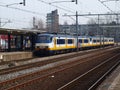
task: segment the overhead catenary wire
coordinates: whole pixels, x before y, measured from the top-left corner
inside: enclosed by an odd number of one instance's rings
[[[53,3],[42,1],[44,0],[37,0],[39,1],[46,4],[60,9],[66,11],[70,13],[76,13],[72,11],[58,6],[56,5],[51,4]]]
[[[73,10],[73,8],[65,6],[61,4],[59,5],[63,7],[64,7],[64,8],[75,11],[76,10]],[[75,12],[74,11],[74,13],[75,13]]]
[[[101,4],[105,6],[108,10],[114,13],[114,11],[109,8],[106,4],[103,4],[105,3],[100,0],[98,0]]]
[[[30,21],[23,20],[19,20],[11,18],[12,19],[8,18],[0,18],[0,27],[4,27],[7,23],[12,23],[16,24],[20,26],[24,25],[26,23],[30,23]],[[24,17],[24,19],[25,19],[25,18]]]
[[[26,21],[24,20],[25,21],[21,20],[14,19],[12,18],[13,19],[7,18],[1,18],[1,20],[11,20],[17,22],[28,22],[30,21]]]
[[[25,12],[39,15],[43,15],[44,17],[44,14],[37,12],[29,10],[27,10],[23,9],[10,6],[2,5],[0,5],[2,7],[13,9],[14,9]],[[71,13],[76,13],[72,11],[58,6],[56,5],[54,5],[51,3],[46,2],[42,0],[38,0],[38,1],[42,1],[41,2],[52,6],[60,9]],[[3,4],[5,4],[4,2]]]
[[[62,1],[54,1],[50,3],[56,3],[67,2],[74,2],[74,0],[68,1],[64,1],[66,0]]]
[[[5,5],[0,5],[2,7],[13,9],[14,9],[25,12],[33,14],[42,15],[44,14],[42,14],[34,11],[22,9],[21,8],[11,7],[12,6],[9,7]]]
[[[118,0],[105,0],[103,1],[102,2],[114,1],[120,1]]]

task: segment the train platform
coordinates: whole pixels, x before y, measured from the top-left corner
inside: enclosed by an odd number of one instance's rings
[[[103,83],[95,90],[120,90],[120,65],[106,78],[105,82],[104,80]]]
[[[17,60],[28,59],[33,57],[32,52],[0,52],[0,62],[13,61]]]

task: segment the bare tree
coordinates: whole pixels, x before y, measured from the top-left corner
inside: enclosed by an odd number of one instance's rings
[[[107,15],[103,16],[99,16],[99,20],[97,16],[97,18],[93,18],[89,20],[88,21],[88,26],[89,24],[88,31],[94,33],[96,36],[96,31],[98,35],[99,34],[103,34],[102,30],[103,31],[104,28],[104,36],[108,36],[106,37],[111,36],[112,36],[114,35],[112,34],[117,35],[113,33],[117,32],[118,34],[119,32],[118,33],[116,29],[118,28],[108,27],[103,27],[105,28],[99,27],[102,25],[103,26],[107,25],[105,26],[113,25],[111,26],[116,25],[119,23],[119,15],[117,18],[117,15]]]
[[[68,25],[68,22],[66,21],[64,21],[64,25]]]
[[[43,26],[45,26],[42,20],[43,19],[40,19],[37,21],[38,29],[44,29],[45,27]]]
[[[87,23],[90,24],[96,24],[96,20],[92,18],[90,20],[89,19]]]
[[[32,25],[33,23],[33,28],[36,29],[45,29],[45,24],[42,19],[41,19],[34,17],[33,16]]]

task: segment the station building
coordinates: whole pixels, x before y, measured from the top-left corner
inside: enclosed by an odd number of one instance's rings
[[[59,19],[58,10],[55,10],[50,13],[48,13],[46,18],[47,18],[46,22],[47,20],[47,28],[48,32],[52,33],[55,32],[53,33],[58,33],[59,31]]]

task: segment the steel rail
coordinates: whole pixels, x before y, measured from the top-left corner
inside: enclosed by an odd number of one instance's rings
[[[66,68],[61,68],[63,69],[58,70],[46,75],[43,76],[45,77],[41,77],[38,79],[44,78],[53,74],[57,72],[59,72],[73,67],[74,66],[79,64],[82,63],[89,61],[91,60],[84,61],[86,60],[83,61],[79,63],[74,64],[76,65],[72,65]],[[21,86],[21,84],[20,84],[16,86],[11,87],[13,88]],[[93,58],[101,57],[102,54],[101,53],[100,56],[96,55],[98,56]],[[21,80],[25,80],[21,78],[23,77],[23,76],[19,77],[20,79]],[[15,77],[14,82],[19,82],[15,80],[17,79],[16,78]],[[4,82],[3,83],[4,84],[8,82],[6,81]],[[30,80],[26,83],[31,82],[31,80]],[[24,77],[27,77],[27,75],[23,75],[25,76]],[[30,74],[33,76],[32,74],[35,74],[33,73]],[[66,63],[69,65],[70,63]],[[30,75],[29,73],[28,76]],[[91,59],[93,59],[92,57]],[[74,62],[70,62],[72,63]],[[37,71],[36,73],[38,73]],[[0,83],[2,84],[2,82]],[[62,65],[61,64],[61,66],[62,66]],[[59,65],[59,67],[60,67],[60,66]],[[40,72],[40,71],[39,70],[39,72]],[[8,79],[8,81],[9,81],[9,80]],[[11,81],[12,83],[12,80]],[[34,81],[34,80],[33,79],[33,81]],[[4,85],[2,85],[2,86],[3,86]],[[9,89],[8,88],[8,90],[9,90]]]
[[[22,70],[34,67],[39,66],[40,66],[50,63],[56,62],[60,60],[61,61],[62,61],[61,57],[62,58],[66,59],[71,58],[76,56],[88,54],[92,52],[93,53],[97,51],[95,50],[96,51],[91,51],[89,52],[85,51],[84,53],[80,53],[80,52],[68,55],[62,56],[64,55],[57,57],[53,58],[49,58],[45,60],[31,63],[18,66],[13,67],[0,70],[0,75],[11,73]],[[99,52],[95,53],[97,54],[98,53],[102,53],[107,52],[106,50],[105,52],[105,48],[103,52],[102,50],[104,49],[100,49]],[[107,49],[107,48],[106,47],[106,49]],[[41,64],[42,63],[44,64]]]
[[[98,85],[99,84],[103,81],[105,77],[111,73],[120,63],[120,61],[118,61],[115,65],[110,68],[103,76],[100,76],[102,77],[98,79],[88,90],[94,90]]]
[[[81,78],[85,76],[91,72],[95,70],[109,61],[117,56],[119,56],[120,54],[118,54],[114,56],[105,61],[101,63],[95,67],[86,72],[73,80],[59,88],[56,90],[62,90],[63,88],[63,90],[67,87],[69,87],[75,82]],[[92,88],[94,85],[93,86],[89,88],[89,90],[93,89]],[[91,88],[91,89],[90,89],[90,88]]]

